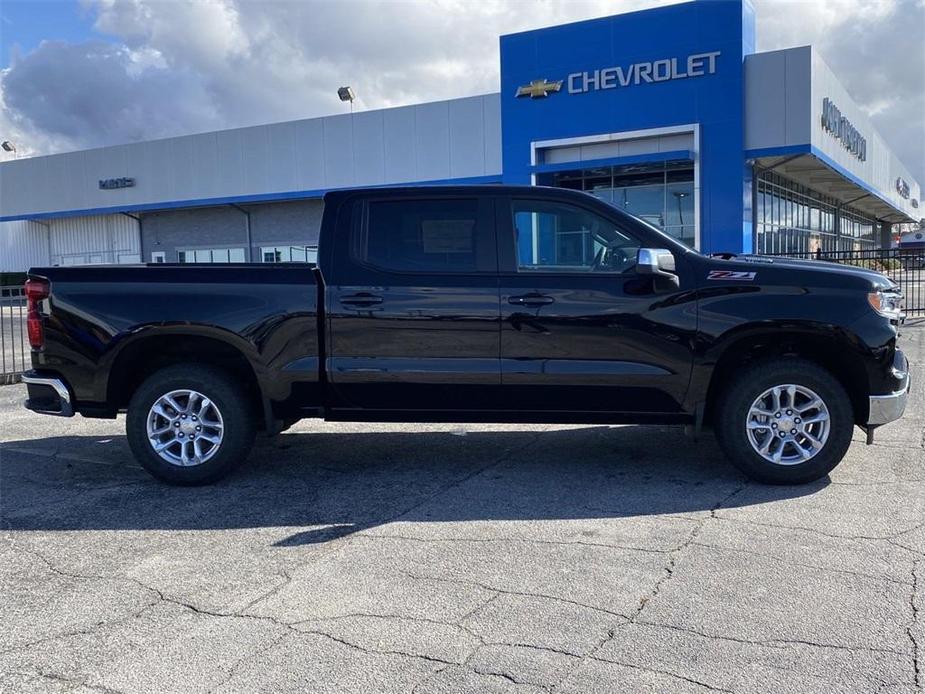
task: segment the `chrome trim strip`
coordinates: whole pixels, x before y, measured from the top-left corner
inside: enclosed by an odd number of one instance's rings
[[[902,417],[907,403],[909,387],[909,382],[903,390],[887,395],[869,396],[869,415],[867,423],[870,426],[879,426],[896,420]]]
[[[69,392],[67,387],[61,379],[55,378],[32,376],[23,374],[21,379],[24,384],[44,385],[52,387],[56,392],[59,398],[61,405],[60,411],[32,410],[42,414],[46,414],[55,416],[70,417],[74,415],[74,412]]]

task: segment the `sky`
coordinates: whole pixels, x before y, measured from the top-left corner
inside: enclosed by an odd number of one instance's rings
[[[358,94],[356,109],[373,109],[498,91],[498,35],[666,4],[665,0],[0,0],[0,139],[16,142],[19,157],[344,112],[335,89],[350,83]],[[925,182],[925,0],[756,0],[758,51],[813,44],[919,182]]]

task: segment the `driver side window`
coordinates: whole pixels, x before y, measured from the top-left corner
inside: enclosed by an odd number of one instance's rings
[[[512,207],[518,271],[523,272],[625,273],[634,267],[640,242],[607,219],[587,210],[566,203],[535,200],[512,200]]]

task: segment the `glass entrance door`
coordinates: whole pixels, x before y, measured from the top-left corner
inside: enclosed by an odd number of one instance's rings
[[[538,175],[537,180],[538,184],[582,190],[591,193],[625,211],[641,218],[691,246],[695,244],[694,168],[690,160],[646,165],[614,166],[572,170]]]

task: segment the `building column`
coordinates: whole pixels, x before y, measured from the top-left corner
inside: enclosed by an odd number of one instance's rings
[[[834,212],[834,223],[835,245],[835,250],[838,251],[842,250],[841,235],[841,203],[837,203]]]
[[[880,247],[886,249],[890,248],[892,244],[892,225],[890,222],[882,221],[880,223],[880,234],[879,238],[880,242]]]

